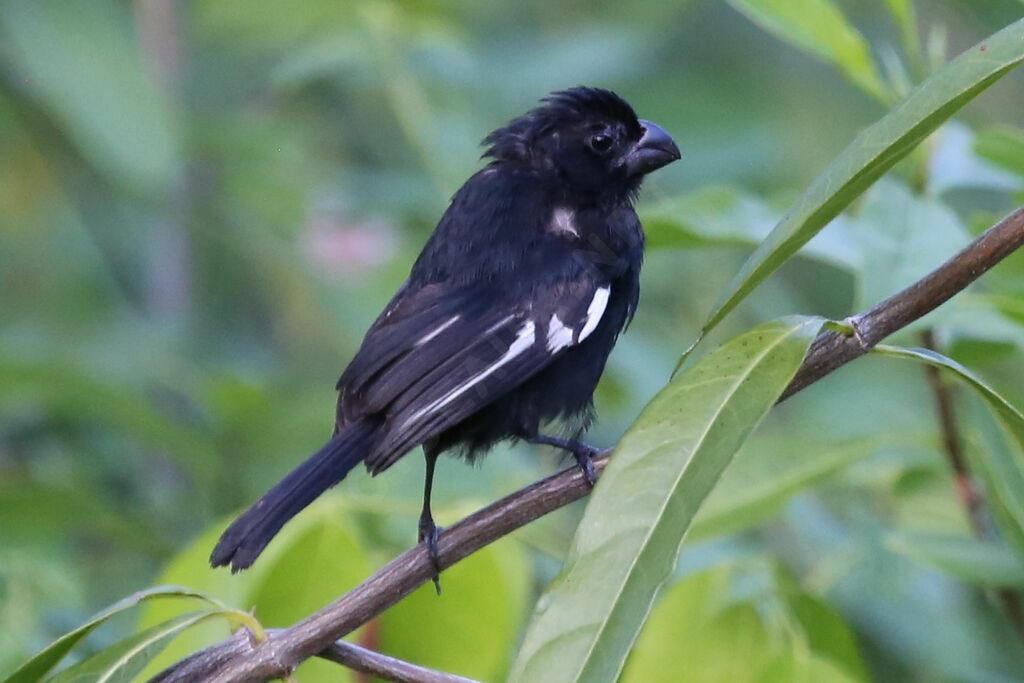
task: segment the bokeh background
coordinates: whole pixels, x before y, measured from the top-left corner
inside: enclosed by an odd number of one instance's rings
[[[785,207],[853,137],[887,110],[828,65],[782,42],[723,1],[698,0],[611,2],[447,2],[199,0],[0,0],[0,634],[1,673],[105,605],[146,585],[189,582],[281,626],[306,614],[415,541],[423,463],[416,452],[377,480],[356,471],[281,541],[261,572],[241,579],[204,569],[203,560],[221,527],[331,434],[335,381],[376,315],[401,281],[453,192],[480,164],[480,139],[551,91],[583,83],[614,89],[673,134],[685,157],[647,180],[641,201],[651,238],[639,314],[615,352],[598,394],[593,443],[611,446],[664,382],[728,279]],[[842,680],[1019,680],[1024,667],[1023,642],[990,594],[916,556],[904,531],[964,534],[969,528],[942,454],[928,386],[920,369],[864,359],[776,410],[730,472],[683,552],[679,576],[643,637],[628,675],[640,681],[689,661],[692,680],[748,680],[794,647],[824,654]],[[784,313],[846,316],[913,281],[1018,202],[1023,184],[1001,142],[1024,127],[1024,74],[1012,74],[976,101],[794,261],[761,287],[707,343]],[[421,592],[356,637],[391,654],[490,680],[500,679],[536,595],[559,569],[579,507],[550,516],[448,574],[442,599]],[[1017,257],[986,278],[980,293],[932,322],[945,348],[1024,406],[1024,260]],[[922,59],[916,63],[884,1],[840,3],[894,82],[903,67],[910,81],[1023,14],[1017,0],[917,2]],[[442,525],[568,463],[553,450],[501,446],[478,468],[442,460],[435,507]],[[101,647],[137,627],[133,615],[97,633],[87,649]],[[179,656],[200,642],[181,641]]]

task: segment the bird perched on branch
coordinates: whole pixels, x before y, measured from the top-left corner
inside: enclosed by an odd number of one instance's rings
[[[571,452],[591,484],[595,480],[591,459],[597,450],[578,440],[592,418],[592,396],[613,345],[637,307],[645,235],[632,205],[645,175],[681,157],[677,146],[662,128],[638,118],[628,103],[608,90],[579,87],[551,94],[540,106],[486,136],[488,164],[460,188],[399,290],[368,331],[362,345],[336,385],[339,392],[334,436],[230,525],[211,554],[212,566],[231,565],[232,572],[249,567],[284,524],[361,462],[376,476],[420,444],[426,456],[426,482],[418,535],[438,568],[438,529],[431,516],[430,497],[435,461],[441,452],[455,450],[471,460],[499,440],[512,439],[555,446]],[[560,422],[570,437],[541,433],[543,425]]]

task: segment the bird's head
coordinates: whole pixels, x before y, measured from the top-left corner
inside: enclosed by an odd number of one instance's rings
[[[680,158],[680,152],[668,133],[655,124],[638,118],[629,104],[611,91],[588,87],[577,87],[554,93],[542,100],[543,104],[490,134],[483,142],[488,146],[484,156],[493,158],[495,164],[526,166],[542,175],[551,175],[566,186],[582,193],[601,193],[619,190],[629,194],[638,189],[644,175]]]

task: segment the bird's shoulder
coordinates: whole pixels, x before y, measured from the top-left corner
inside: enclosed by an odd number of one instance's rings
[[[596,327],[603,316],[611,291],[610,284],[580,261],[544,261],[545,253],[536,253],[527,277],[495,283],[458,286],[446,281],[420,286],[410,281],[403,286],[368,331],[359,349],[339,380],[339,421],[343,422],[366,411],[383,410],[401,394],[453,360],[468,354],[468,364],[447,370],[454,382],[462,372],[499,363],[513,347],[521,353],[534,345],[536,349],[518,359],[525,377],[537,371],[564,349],[582,342]]]

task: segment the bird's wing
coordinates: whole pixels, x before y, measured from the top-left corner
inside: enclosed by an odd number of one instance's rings
[[[381,373],[390,366],[408,355],[410,349],[415,349],[417,340],[456,315],[455,310],[459,304],[458,297],[447,296],[440,285],[432,284],[413,290],[405,282],[367,332],[359,350],[339,379],[336,387],[339,392],[337,418],[335,433],[368,412],[364,398]]]
[[[611,288],[581,273],[576,279],[562,281],[535,290],[528,299],[505,304],[477,295],[473,304],[458,296],[454,305],[441,296],[433,306],[411,307],[408,317],[399,317],[406,304],[400,304],[390,317],[396,322],[381,324],[370,331],[360,353],[342,378],[342,395],[338,401],[351,404],[344,409],[349,414],[385,413],[388,427],[365,462],[373,473],[384,470],[410,449],[449,428],[529,379],[565,350],[582,342],[595,330],[606,310]]]

